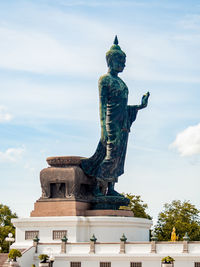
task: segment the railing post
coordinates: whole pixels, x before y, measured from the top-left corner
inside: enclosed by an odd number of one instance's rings
[[[184,238],[183,236],[183,253],[188,253],[188,245],[189,237],[186,231]]]
[[[94,254],[95,252],[95,244],[97,239],[94,234],[93,235],[90,239],[90,254]]]
[[[66,244],[68,240],[66,236],[65,236],[60,240],[62,241],[61,244],[61,253],[64,254],[66,253]]]
[[[157,237],[156,236],[152,236],[151,241],[151,253],[156,253],[157,251],[156,252],[156,247]]]
[[[127,240],[126,235],[125,237],[124,233],[120,239],[120,252],[118,253],[122,254],[125,254],[125,244]]]
[[[39,241],[40,240],[37,235],[36,236],[33,240],[33,245],[35,248],[35,253],[39,252],[38,251],[38,247]]]

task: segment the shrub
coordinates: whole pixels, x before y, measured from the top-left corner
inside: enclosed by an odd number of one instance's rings
[[[175,261],[172,257],[168,256],[166,258],[165,256],[162,260],[162,263],[168,263],[169,264],[174,262]]]
[[[18,257],[21,257],[22,255],[20,251],[16,249],[11,249],[8,255],[8,258],[14,260],[12,261],[16,261],[17,256]]]
[[[41,254],[37,257],[39,258],[41,263],[46,263],[49,258],[50,257],[46,254]]]

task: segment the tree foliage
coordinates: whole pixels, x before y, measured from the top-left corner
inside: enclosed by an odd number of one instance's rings
[[[16,213],[13,213],[8,206],[1,204],[0,205],[0,226],[10,226],[11,224],[11,219],[13,218],[17,218],[17,217]]]
[[[150,220],[153,218],[148,214],[147,214],[146,210],[148,207],[148,205],[142,201],[141,196],[134,195],[130,193],[125,194],[123,193],[124,196],[130,200],[129,206],[127,207],[123,207],[123,209],[131,209],[133,212],[135,217],[151,219]]]
[[[9,207],[5,205],[1,204],[0,205],[0,247],[2,248],[1,252],[8,252],[8,248],[9,246],[7,241],[5,241],[5,238],[9,235],[7,234],[12,233],[14,237],[15,231],[13,224],[12,226],[11,219],[13,218],[17,218],[17,217],[16,213],[13,213]]]
[[[154,232],[157,237],[159,241],[170,241],[171,237],[171,233],[174,226],[176,229],[176,233],[179,238],[179,240],[183,240],[183,238],[186,232],[187,232],[189,237],[191,241],[196,241],[200,240],[200,220],[199,215],[200,211],[192,204],[188,201],[184,201],[182,202],[179,200],[175,200],[171,202],[173,203],[168,204],[168,203],[164,204],[164,209],[163,211],[159,213],[157,223],[154,228]]]

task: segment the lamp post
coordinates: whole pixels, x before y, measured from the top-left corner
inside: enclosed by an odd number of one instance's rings
[[[54,264],[55,259],[52,254],[49,259],[50,263],[50,267],[53,267],[53,262]]]
[[[15,238],[14,238],[12,233],[10,233],[9,232],[8,237],[5,238],[5,242],[6,240],[9,244],[9,252],[10,250],[11,241],[12,242],[16,241],[15,240]]]

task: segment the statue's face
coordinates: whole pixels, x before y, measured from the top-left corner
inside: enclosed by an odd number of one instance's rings
[[[111,61],[111,62],[110,66],[109,66],[111,70],[113,70],[118,73],[123,71],[123,70],[125,67],[126,58],[122,56],[115,56]]]

